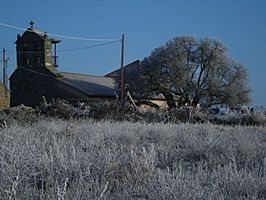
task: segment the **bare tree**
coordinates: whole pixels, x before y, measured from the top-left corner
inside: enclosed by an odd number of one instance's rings
[[[180,105],[188,104],[194,106],[200,104],[204,107],[208,107],[217,104],[224,104],[230,106],[235,106],[245,104],[250,101],[249,95],[250,91],[247,78],[247,72],[244,66],[230,58],[227,48],[219,41],[206,38],[207,39],[197,40],[193,37],[184,36],[178,37],[171,40],[164,45],[154,50],[149,57],[145,58],[141,67],[136,70],[138,75],[128,76],[129,89],[138,97],[151,97],[158,94],[162,94],[165,98],[170,108],[177,107],[176,102]]]

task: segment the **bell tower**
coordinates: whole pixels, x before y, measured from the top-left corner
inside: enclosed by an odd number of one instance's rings
[[[17,54],[17,64],[18,68],[22,68],[37,71],[43,71],[44,68],[57,72],[58,63],[56,53],[56,45],[62,41],[51,38],[49,38],[47,33],[39,30],[34,27],[34,22],[32,21],[29,23],[30,27],[21,35],[17,35],[17,41],[15,42],[16,46]],[[53,44],[54,46],[54,54],[53,56],[52,49]]]

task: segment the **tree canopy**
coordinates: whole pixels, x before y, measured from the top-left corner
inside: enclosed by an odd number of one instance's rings
[[[250,91],[248,84],[248,75],[244,65],[236,61],[229,56],[228,49],[219,41],[207,38],[198,40],[191,36],[176,37],[169,41],[164,45],[157,48],[152,52],[150,56],[145,58],[141,66],[132,75],[128,77],[128,85],[133,94],[141,98],[149,98],[160,94],[164,96],[170,108],[178,106],[187,105],[195,106],[199,104],[203,107],[209,107],[213,105],[220,105],[237,106],[249,103],[250,99],[249,95]]]

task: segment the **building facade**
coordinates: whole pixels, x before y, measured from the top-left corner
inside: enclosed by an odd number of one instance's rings
[[[112,99],[116,98],[117,89],[116,82],[113,78],[71,73],[63,72],[60,71],[57,63],[56,46],[61,41],[49,37],[47,33],[42,32],[35,28],[34,28],[32,23],[30,27],[21,35],[17,36],[16,46],[17,56],[17,67],[10,78],[11,102],[11,106],[15,106],[23,104],[27,106],[38,106],[44,97],[49,101],[60,99],[71,101],[86,101],[104,99]]]

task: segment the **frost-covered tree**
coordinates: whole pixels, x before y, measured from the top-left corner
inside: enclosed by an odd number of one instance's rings
[[[230,57],[228,53],[228,49],[219,41],[206,38],[197,41],[194,37],[182,36],[168,41],[165,45],[161,46],[153,51],[149,57],[145,58],[141,67],[137,69],[137,74],[128,77],[129,88],[136,96],[147,97],[153,96],[161,93],[165,98],[170,108],[176,107],[176,99],[179,105],[188,104],[194,106],[200,104],[204,107],[209,107],[213,105],[222,104],[230,106],[235,106],[249,103],[250,99],[249,95],[250,91],[248,84],[248,75],[244,66]]]

